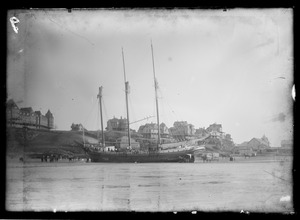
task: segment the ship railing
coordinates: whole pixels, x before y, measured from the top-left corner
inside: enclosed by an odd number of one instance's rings
[[[133,154],[149,154],[149,152],[143,151],[137,151],[133,152],[127,151],[100,151],[106,154],[116,154],[120,155]]]
[[[93,151],[102,152],[106,154],[149,154],[149,151],[104,151],[104,150],[100,148],[91,147],[89,148],[93,150]],[[179,152],[184,151],[192,148],[190,147],[186,147],[182,148],[170,149],[159,150],[160,153],[164,153]]]
[[[183,148],[169,149],[165,149],[160,151],[161,153],[176,152],[184,151],[192,148],[190,147],[183,147]]]

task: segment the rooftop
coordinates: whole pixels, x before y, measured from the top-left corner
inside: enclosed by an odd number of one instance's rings
[[[269,144],[263,140],[258,138],[254,138],[249,141],[249,142],[253,140],[255,140],[259,142],[261,144],[267,146],[269,146]]]
[[[33,113],[33,109],[30,107],[24,107],[26,108],[21,108],[20,110],[26,113]]]

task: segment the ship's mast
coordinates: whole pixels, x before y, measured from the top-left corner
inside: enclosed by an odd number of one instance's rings
[[[156,106],[157,118],[158,134],[157,149],[157,151],[160,144],[160,128],[159,117],[158,100],[157,91],[158,85],[155,74],[155,70],[154,61],[153,51],[152,40],[151,42],[151,46],[152,58],[153,70],[154,80],[155,94]]]
[[[102,147],[105,147],[105,142],[104,135],[103,124],[102,109],[102,87],[103,89],[102,85],[100,88],[99,86],[99,93],[97,97],[99,98],[100,110],[101,123],[102,139]]]
[[[127,81],[126,80],[125,63],[124,58],[123,47],[122,49],[122,54],[123,64],[124,76],[125,88],[126,104],[127,120],[127,126],[128,136],[128,140],[129,148],[131,148],[130,128],[129,117],[128,102],[129,86],[129,82]]]

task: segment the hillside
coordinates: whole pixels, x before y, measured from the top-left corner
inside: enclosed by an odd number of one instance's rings
[[[38,130],[28,129],[26,132],[25,129],[19,128],[8,128],[6,137],[7,139],[7,155],[11,157],[22,157],[20,156],[38,157],[42,154],[46,153],[61,154],[59,155],[84,157],[85,153],[82,147],[83,140],[82,137],[82,133],[78,131],[54,131]],[[96,138],[85,135],[85,140],[94,143],[98,143]]]

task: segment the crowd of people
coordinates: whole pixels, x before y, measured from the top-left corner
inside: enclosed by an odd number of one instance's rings
[[[85,158],[75,157],[69,156],[57,155],[52,154],[48,155],[43,154],[41,158],[41,162],[57,162],[63,160],[68,160],[69,162],[74,161],[84,161],[89,162],[90,160],[89,158]]]

